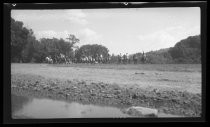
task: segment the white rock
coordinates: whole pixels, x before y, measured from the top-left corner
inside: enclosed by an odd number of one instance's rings
[[[133,106],[129,108],[125,111],[130,115],[138,116],[142,116],[145,117],[143,116],[148,117],[157,117],[158,113],[158,110],[156,109],[149,108],[143,107],[139,107]]]

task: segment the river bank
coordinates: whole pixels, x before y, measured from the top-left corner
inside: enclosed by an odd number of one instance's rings
[[[186,91],[182,92],[181,91],[173,90],[169,91],[159,89],[147,90],[139,88],[130,87],[124,88],[126,87],[121,87],[117,84],[109,84],[101,82],[97,83],[92,82],[88,84],[84,81],[76,80],[64,80],[53,78],[47,78],[42,76],[31,74],[26,74],[16,73],[11,75],[11,89],[12,93],[25,95],[26,96],[34,96],[47,97],[55,99],[70,101],[76,101],[81,103],[90,104],[108,105],[113,106],[120,107],[124,108],[132,106],[140,106],[145,107],[154,108],[158,109],[158,111],[170,114],[179,115],[189,117],[199,117],[201,113],[201,94],[197,93],[197,94],[190,93]]]

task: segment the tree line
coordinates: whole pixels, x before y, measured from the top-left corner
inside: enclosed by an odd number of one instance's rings
[[[80,61],[82,57],[87,56],[91,56],[91,58],[96,59],[101,55],[105,58],[110,58],[109,61],[111,63],[118,63],[118,56],[113,54],[110,56],[108,48],[102,45],[95,44],[89,45],[91,44],[83,45],[79,47],[75,45],[80,41],[75,35],[71,34],[67,37],[68,41],[63,39],[51,38],[53,39],[46,38],[42,38],[39,40],[36,39],[32,29],[27,28],[23,26],[23,22],[19,21],[15,21],[12,17],[11,20],[11,62],[22,62],[27,63],[32,62],[37,63],[41,63],[45,62],[45,57],[51,56],[53,60],[61,54],[65,55],[65,56],[73,61]],[[195,36],[191,36],[186,39],[184,39],[179,42],[173,47],[156,51],[151,51],[146,53],[146,63],[157,64],[161,64],[168,63],[166,64],[175,63],[201,63],[201,49],[200,34]],[[142,63],[141,62],[142,53],[129,54],[129,60],[135,55],[138,59],[138,63]]]
[[[104,46],[95,44],[91,45],[84,45],[79,48],[79,47],[75,45],[80,41],[75,35],[71,34],[67,37],[68,41],[67,41],[63,39],[51,38],[53,39],[46,38],[42,38],[38,41],[35,37],[32,29],[29,29],[23,26],[23,22],[19,21],[15,21],[12,17],[11,22],[11,62],[22,62],[26,63],[30,62],[41,63],[45,62],[45,58],[49,56],[51,57],[49,58],[56,59],[61,54],[62,54],[67,58],[71,59],[73,62],[74,58],[79,59],[85,55],[92,55],[90,56],[96,57],[96,55],[99,55],[108,56],[108,49]]]
[[[162,49],[155,51],[151,51],[146,53],[147,59],[146,63],[157,64],[200,64],[201,62],[201,44],[200,35],[197,35],[193,36],[189,36],[189,37],[178,42],[173,47]],[[136,53],[137,56],[140,57],[142,56],[142,53]]]

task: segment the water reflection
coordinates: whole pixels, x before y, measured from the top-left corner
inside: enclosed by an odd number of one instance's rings
[[[11,97],[12,111],[12,113],[19,110],[23,108],[24,105],[28,105],[26,104],[32,102],[33,99],[28,97],[13,95]]]
[[[68,102],[61,101],[48,99],[33,98],[29,98],[20,96],[12,95],[13,99],[12,100],[13,114],[13,118],[95,118],[100,117],[98,118],[103,118],[110,117],[108,118],[126,117],[130,117],[130,116],[121,112],[120,109],[113,107],[105,107],[93,105],[86,105],[75,102],[70,103]]]
[[[88,104],[89,105],[82,104],[75,102],[68,102],[44,98],[26,97],[22,96],[12,95],[12,118],[16,119],[17,118],[116,118],[133,117],[126,114],[124,114],[120,109],[115,107],[101,106],[94,105]],[[161,113],[158,113],[158,117],[181,117],[179,116]]]

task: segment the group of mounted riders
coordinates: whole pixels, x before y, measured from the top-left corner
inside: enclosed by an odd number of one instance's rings
[[[96,56],[89,55],[89,56],[84,55],[80,56],[82,57],[76,58],[74,62],[77,63],[109,63],[109,62],[111,58],[109,54],[107,55],[109,56],[104,56],[101,54],[102,55],[96,54]]]
[[[73,62],[69,59],[71,58],[66,57],[65,55],[60,53],[59,55],[55,55],[54,57],[50,56],[48,56],[45,58],[45,62],[49,63],[50,64],[59,64],[64,63],[69,64]]]
[[[118,63],[121,64],[130,64],[132,60],[134,64],[137,64],[138,58],[136,54],[135,54],[131,57],[128,56],[128,53],[127,53],[123,55],[121,55],[121,52],[118,56]],[[144,63],[146,62],[146,54],[143,52],[142,56],[140,60],[143,64]]]
[[[63,54],[60,54],[60,55],[52,57],[53,56],[49,56],[45,58],[45,61],[50,64],[58,64],[65,63],[63,64],[79,63],[109,63],[109,62],[111,58],[109,54],[107,57],[103,57],[103,55],[98,55],[98,53],[95,57],[91,56],[87,56],[83,55],[82,56],[78,58],[79,57],[72,58],[72,59],[68,57]]]
[[[60,54],[53,57],[51,56],[46,57],[45,60],[47,63],[52,64],[58,64],[65,63],[63,64],[80,63],[89,63],[94,64],[101,63],[105,64],[106,63],[110,63],[111,59],[111,57],[108,53],[108,57],[107,55],[106,57],[101,54],[96,54],[96,56],[89,56],[83,55],[78,58],[79,57],[76,57],[72,58],[72,59],[68,57],[63,54],[60,53]],[[137,64],[138,59],[139,59],[135,53],[132,57],[130,57],[128,55],[128,53],[127,53],[123,55],[121,55],[121,52],[118,56],[118,64],[129,64],[133,61],[134,64]],[[140,59],[141,62],[144,63],[146,62],[146,55],[143,51],[142,57]]]

